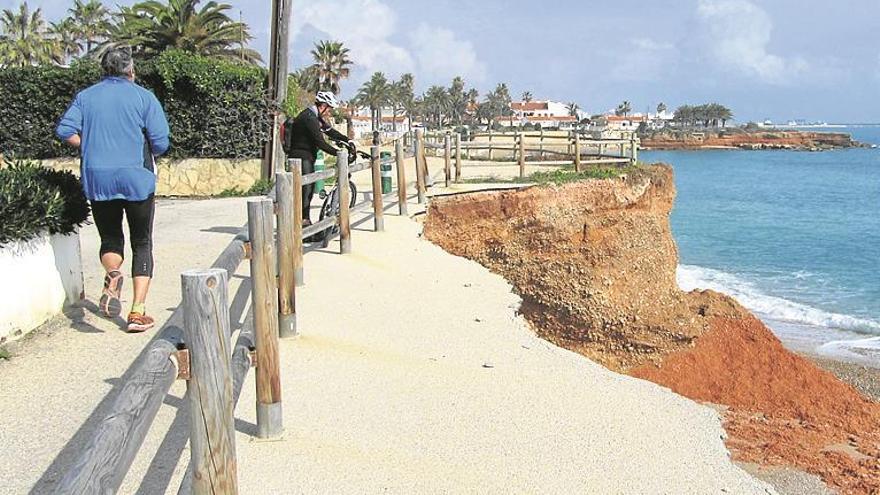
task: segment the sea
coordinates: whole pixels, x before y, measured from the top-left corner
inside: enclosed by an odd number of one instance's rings
[[[672,231],[679,249],[678,285],[685,290],[704,288],[729,294],[758,316],[790,349],[880,368],[880,125],[859,125],[809,130],[850,133],[858,141],[878,146],[817,152],[764,150],[644,151],[640,157],[648,162],[664,162],[673,166],[678,195],[671,216]]]

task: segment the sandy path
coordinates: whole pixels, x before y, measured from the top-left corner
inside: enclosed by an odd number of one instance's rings
[[[419,237],[420,225],[398,216],[393,206],[386,215],[386,233],[373,233],[371,219],[354,228],[352,256],[335,255],[338,244],[306,254],[306,286],[297,292],[301,337],[281,343],[286,435],[281,442],[254,442],[255,423],[253,373],[249,375],[236,411],[240,493],[445,493],[526,492],[559,493],[763,493],[767,488],[730,463],[717,413],[649,383],[617,375],[585,359],[535,338],[514,311],[519,301],[506,282],[475,263],[449,255]],[[101,319],[87,314],[84,323],[56,329],[50,337],[35,337],[12,362],[0,364],[0,418],[0,482],[7,493],[48,493],[57,474],[76,454],[89,428],[80,428],[151,337],[126,335]],[[150,306],[163,321],[179,300],[178,272],[188,267],[209,265],[245,219],[244,199],[161,203],[157,219],[157,257],[160,269]],[[175,493],[189,453],[181,439],[187,428],[179,407],[184,386],[178,381],[166,401],[120,493]],[[98,287],[97,262],[87,257],[88,288]],[[94,227],[84,229],[83,252],[96,251]]]

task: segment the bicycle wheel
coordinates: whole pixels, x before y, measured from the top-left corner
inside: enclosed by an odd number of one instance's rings
[[[352,208],[356,205],[357,190],[355,185],[353,181],[349,181],[350,195],[350,202],[349,207]]]
[[[339,205],[338,188],[334,186],[326,196],[322,204],[319,219],[323,220],[330,217],[335,217],[339,215]],[[323,233],[325,240],[334,235],[338,234],[339,231],[338,226],[334,226]]]

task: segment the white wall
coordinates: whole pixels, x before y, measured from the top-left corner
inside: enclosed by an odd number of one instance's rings
[[[41,236],[27,242],[12,243],[0,249],[0,341],[17,339],[61,312],[64,306],[79,303],[82,299],[84,291],[79,238],[78,233],[67,236]]]

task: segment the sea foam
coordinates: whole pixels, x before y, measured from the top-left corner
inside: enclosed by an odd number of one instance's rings
[[[880,335],[880,322],[848,315],[829,312],[782,298],[765,294],[752,283],[732,274],[717,270],[693,265],[678,265],[677,280],[680,289],[687,291],[698,289],[710,289],[732,296],[748,309],[756,313],[760,317],[786,322],[845,330],[872,335]],[[880,345],[880,339],[865,339],[864,345],[874,348]]]

